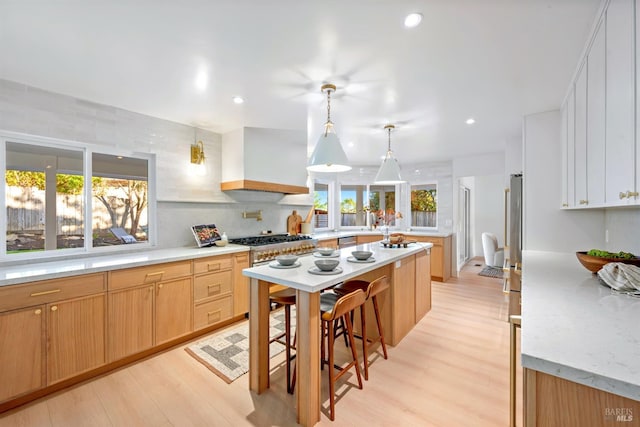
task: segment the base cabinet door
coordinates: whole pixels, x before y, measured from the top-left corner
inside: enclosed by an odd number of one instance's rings
[[[110,292],[108,302],[108,361],[113,361],[144,350],[153,346],[153,301],[154,285],[146,285],[141,287]]]
[[[193,303],[191,278],[177,280],[168,282],[163,282],[156,284],[156,289],[155,302],[156,312],[155,345],[161,344],[165,342],[191,332],[192,328],[192,319]]]
[[[242,274],[242,270],[249,267],[249,255],[245,253],[233,256],[233,312],[234,316],[243,315],[249,311],[249,291],[250,281],[248,277]]]
[[[30,391],[43,387],[45,382],[43,366],[44,366],[44,327],[45,323],[44,306],[37,306],[0,314],[0,343],[2,350],[0,354],[0,402]]]
[[[89,297],[46,305],[48,346],[47,353],[47,383],[51,384],[105,364],[105,294],[100,294]]]
[[[415,307],[415,322],[417,323],[431,308],[431,283],[430,260],[429,248],[428,250],[416,254]]]

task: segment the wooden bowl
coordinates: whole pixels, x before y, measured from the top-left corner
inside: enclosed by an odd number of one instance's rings
[[[580,263],[587,269],[593,273],[597,273],[604,265],[613,262],[619,262],[627,264],[631,264],[640,267],[640,258],[629,259],[611,258],[606,258],[587,255],[586,251],[578,251],[576,255]]]

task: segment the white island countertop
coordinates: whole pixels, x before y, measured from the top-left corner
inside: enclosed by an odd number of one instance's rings
[[[340,262],[341,274],[319,275],[308,273],[309,269],[315,266],[314,261],[320,258],[314,254],[302,256],[298,259],[301,265],[295,268],[281,269],[271,267],[267,264],[249,268],[243,270],[244,275],[253,278],[283,285],[308,292],[317,292],[339,282],[347,280],[406,257],[432,247],[431,243],[422,242],[409,244],[407,248],[386,248],[377,242],[337,250]],[[364,263],[351,262],[347,260],[353,250],[367,250],[373,252],[372,256],[376,262]]]
[[[580,264],[574,253],[559,253],[532,251],[524,251],[523,256],[521,353],[523,367],[542,372],[581,384],[635,400],[640,400],[640,299],[612,293],[610,289],[600,284],[598,278]]]
[[[64,259],[16,264],[7,263],[0,266],[0,286],[12,285],[35,281],[85,274],[171,262],[249,251],[249,247],[238,245],[229,244],[223,247],[182,247],[166,249],[152,249],[135,252],[106,254],[97,256],[85,256],[71,257]]]

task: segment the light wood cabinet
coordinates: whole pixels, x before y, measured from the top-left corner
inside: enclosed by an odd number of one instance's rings
[[[249,293],[250,279],[242,274],[242,270],[250,267],[249,260],[249,253],[233,254],[233,315],[235,316],[244,315],[249,312]]]
[[[417,323],[431,308],[431,277],[430,254],[430,249],[428,249],[415,255],[415,322]]]
[[[411,235],[410,238],[422,242],[429,242],[433,244],[430,253],[430,269],[431,279],[434,280],[445,282],[450,278],[451,272],[451,236],[442,237],[436,236],[425,236]]]
[[[104,364],[105,360],[105,274],[93,274],[1,287],[0,295],[0,402],[77,375]]]
[[[45,385],[44,367],[45,359],[45,322],[44,305],[0,313],[0,402],[27,392],[41,388]]]
[[[154,345],[158,345],[173,339],[184,335],[192,331],[193,296],[192,295],[192,279],[190,277],[176,280],[158,283],[155,288],[155,338]]]
[[[150,348],[186,334],[192,331],[193,319],[192,261],[181,261],[172,263],[157,264],[151,266],[111,271],[109,280],[108,339],[108,361],[114,361]]]
[[[357,235],[356,240],[358,245],[363,244],[381,241],[383,239],[382,235]]]
[[[47,353],[47,384],[51,384],[100,366],[105,363],[105,321],[106,301],[104,293],[97,295],[53,303],[46,305],[48,346]]]
[[[153,347],[153,301],[154,285],[145,285],[129,289],[110,291],[108,297],[108,361],[114,361]]]
[[[336,238],[330,238],[328,239],[319,239],[317,245],[319,247],[329,247],[333,248],[338,249],[338,239]]]
[[[237,262],[239,266],[244,262],[248,266],[248,254],[244,253],[239,255],[224,256],[224,255],[194,260],[194,295],[191,303],[193,307],[194,317],[194,329],[198,330],[232,318],[234,314],[234,305],[235,293],[234,278],[242,279],[241,268],[239,272],[235,269]],[[241,282],[238,286],[239,292],[239,310],[243,298]],[[249,293],[247,288],[245,296]],[[240,257],[238,262],[236,256]],[[248,306],[248,300],[245,304]]]
[[[391,330],[391,343],[399,343],[405,335],[414,327],[415,323],[415,284],[416,270],[415,271],[416,262],[415,257],[411,256],[402,259],[394,264],[392,277],[391,296],[392,311],[394,314]],[[397,263],[401,263],[400,267]]]
[[[524,400],[523,411],[525,427],[545,427],[568,426],[594,427],[626,425],[636,425],[638,415],[640,411],[640,402],[537,371],[524,368]]]

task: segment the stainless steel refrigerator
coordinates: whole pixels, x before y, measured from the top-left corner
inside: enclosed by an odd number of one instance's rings
[[[505,259],[503,268],[504,284],[504,289],[509,295],[509,315],[521,315],[521,300],[520,295],[521,287],[522,255],[522,191],[523,187],[521,174],[515,174],[510,176],[510,186],[505,191]]]

